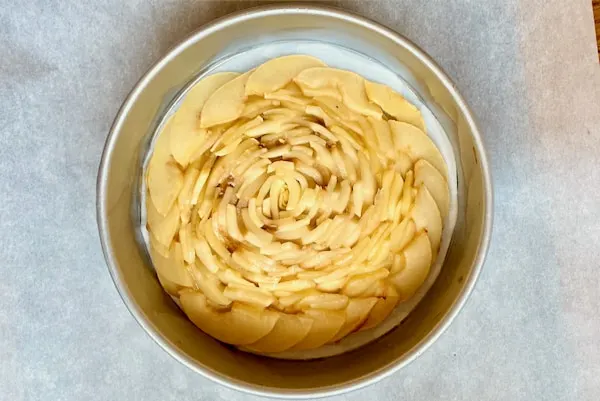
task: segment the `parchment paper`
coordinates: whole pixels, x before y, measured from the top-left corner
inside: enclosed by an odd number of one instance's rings
[[[594,38],[592,11],[589,0],[452,0],[391,0],[335,3],[384,23],[417,42],[448,72],[477,115],[490,155],[496,195],[493,242],[483,273],[469,302],[446,333],[414,363],[376,385],[334,400],[586,400],[600,399],[600,168],[600,70]],[[95,220],[95,180],[102,146],[118,107],[137,79],[159,56],[201,24],[229,12],[257,3],[173,0],[103,1],[0,0],[0,295],[0,400],[258,400],[209,382],[172,359],[147,336],[126,310],[108,275],[100,249]]]

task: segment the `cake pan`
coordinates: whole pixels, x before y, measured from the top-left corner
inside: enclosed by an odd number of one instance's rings
[[[110,273],[120,295],[133,316],[154,341],[175,358],[196,372],[223,385],[252,394],[284,398],[312,398],[343,393],[371,384],[397,371],[425,351],[445,330],[464,304],[473,288],[483,265],[491,234],[493,199],[490,173],[482,139],[471,112],[451,80],[431,58],[407,39],[387,28],[365,18],[336,9],[305,5],[277,5],[251,9],[226,16],[201,28],[171,50],[142,77],[125,100],[110,130],[102,156],[97,180],[97,215],[101,244]],[[138,194],[143,159],[153,134],[168,110],[194,80],[224,60],[264,43],[283,42],[290,43],[290,53],[294,53],[293,42],[317,41],[341,47],[368,57],[384,65],[407,82],[440,123],[452,145],[457,165],[458,199],[458,217],[452,241],[439,277],[422,301],[398,327],[370,344],[341,355],[312,361],[291,361],[270,359],[238,351],[207,336],[191,323],[162,289],[144,251],[139,245],[139,209]]]

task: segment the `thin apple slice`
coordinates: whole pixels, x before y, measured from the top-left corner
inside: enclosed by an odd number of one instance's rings
[[[371,310],[377,302],[378,298],[372,297],[367,298],[355,298],[350,300],[346,309],[346,316],[345,323],[338,332],[329,342],[332,343],[336,342],[359,328],[366,320]]]
[[[315,349],[325,344],[332,339],[345,323],[345,311],[337,311],[314,309],[305,310],[305,315],[314,320],[311,329],[306,337],[288,350],[293,351],[311,349]]]
[[[387,284],[386,289],[386,298],[379,298],[377,302],[371,311],[368,318],[359,330],[367,330],[376,327],[388,317],[398,303],[399,301],[399,295],[393,284]]]
[[[301,88],[304,95],[313,98],[321,97],[325,97],[332,98],[340,102],[342,101],[342,97],[338,89],[334,87],[329,87],[313,88],[305,87]]]
[[[240,73],[232,72],[220,72],[208,76],[202,79],[191,88],[186,95],[180,107],[175,116],[175,127],[185,127],[198,129],[198,116],[204,105],[214,92],[228,82],[240,76]]]
[[[409,217],[405,217],[392,231],[390,235],[390,250],[393,252],[397,252],[401,250],[412,240],[414,236],[416,231],[416,227],[414,221]]]
[[[235,345],[244,345],[256,342],[272,331],[279,318],[279,314],[275,312],[257,308],[240,303],[234,302],[229,312],[217,312],[208,305],[205,296],[201,293],[190,291],[181,291],[180,296],[180,302],[185,313],[196,326],[206,333],[223,342]]]
[[[348,297],[342,294],[337,294],[321,293],[317,291],[313,294],[308,294],[303,298],[298,301],[296,305],[302,309],[308,309],[312,308],[316,309],[339,310],[346,308],[349,302]]]
[[[417,231],[424,229],[429,237],[432,249],[432,254],[436,254],[440,244],[442,233],[442,220],[440,212],[435,201],[425,186],[421,186],[418,190],[415,201],[411,210],[410,211],[410,216],[415,223]]]
[[[354,122],[359,116],[351,110],[343,103],[341,95],[337,89],[334,90],[338,91],[338,97],[329,95],[321,96],[315,96],[314,100],[322,109],[326,113],[341,121],[345,121]],[[310,90],[328,92],[331,88],[326,87],[314,88],[310,88],[306,86],[301,88],[306,94]]]
[[[397,151],[396,158],[394,161],[395,166],[395,170],[401,173],[404,178],[408,171],[412,170],[413,165],[413,161],[409,155],[401,151]]]
[[[395,152],[390,126],[385,120],[369,117],[368,121],[375,137],[378,143],[379,149],[385,154],[388,159],[395,159]]]
[[[188,223],[191,217],[191,213],[193,206],[191,202],[192,200],[192,194],[193,188],[200,174],[200,170],[194,167],[190,166],[185,172],[184,177],[183,184],[177,199],[177,204],[181,214],[181,219],[183,223]]]
[[[210,133],[205,129],[188,127],[182,126],[184,127],[174,128],[171,138],[170,145],[173,157],[184,169],[189,163],[192,158],[210,136]],[[199,120],[197,120],[197,124],[199,127]]]
[[[279,312],[279,318],[271,331],[259,340],[245,347],[252,351],[262,353],[272,353],[281,352],[286,350],[302,341],[308,334],[313,324],[313,319],[299,315],[295,315]]]
[[[343,289],[343,293],[349,296],[354,297],[360,296],[372,286],[379,280],[384,278],[388,276],[389,272],[386,268],[380,268],[375,271],[367,273],[352,275],[345,285]]]
[[[428,161],[421,159],[414,164],[414,183],[415,187],[425,185],[438,206],[442,218],[446,217],[449,211],[449,193],[447,181],[445,179],[436,168],[431,165]]]
[[[369,100],[378,105],[388,114],[395,118],[396,120],[408,123],[424,131],[425,128],[422,116],[419,110],[401,95],[386,85],[372,82],[365,80],[365,88]]]
[[[404,249],[403,254],[405,260],[405,264],[404,268],[394,275],[389,278],[390,282],[393,283],[398,291],[401,302],[411,297],[423,283],[429,273],[432,257],[431,246],[429,238],[425,232],[422,232]]]
[[[183,259],[183,254],[181,249],[181,245],[176,241],[170,249],[170,254],[168,259],[161,255],[152,248],[150,249],[150,253],[153,265],[155,267],[157,274],[170,282],[183,287],[193,287],[193,281],[186,268]]]
[[[174,119],[172,115],[165,123],[160,131],[157,135],[153,145],[151,159],[155,165],[159,166],[163,165],[172,160],[172,156],[170,146],[170,138],[172,134],[172,129],[174,125]]]
[[[162,157],[156,157],[152,156],[147,169],[147,186],[150,194],[150,198],[156,209],[161,215],[165,216],[169,211],[173,205],[183,185],[183,174],[174,161],[163,162]]]
[[[347,107],[356,112],[365,115],[381,119],[382,115],[381,109],[369,101],[365,90],[364,79],[358,74],[348,71],[324,67],[316,67],[303,70],[293,80],[302,88],[314,89],[326,87],[337,87],[341,94],[344,103]]]
[[[290,295],[280,296],[278,299],[276,304],[277,308],[281,309],[292,310],[290,309],[296,310],[301,309],[295,305],[296,303],[308,296],[311,295],[319,294],[319,292],[313,289],[308,290],[295,293],[291,293]]]
[[[154,235],[150,232],[149,239],[150,246],[155,250],[161,255],[164,257],[169,257],[170,253],[170,241],[168,246],[163,244],[158,241]]]
[[[168,294],[174,296],[172,297],[177,297],[182,289],[182,286],[179,285],[167,279],[159,273],[157,271],[157,276],[160,283],[163,288]],[[188,287],[183,287],[184,290]]]
[[[196,285],[206,297],[210,301],[215,305],[222,307],[228,306],[231,304],[232,300],[224,295],[223,291],[224,287],[218,278],[214,275],[200,263],[198,264],[193,264],[187,265],[188,270],[193,277]]]
[[[245,104],[245,85],[252,71],[249,71],[227,82],[213,92],[211,96],[206,101],[201,111],[200,124],[200,128],[208,128],[216,125],[230,122],[235,120],[240,117],[243,112]]]
[[[410,124],[393,120],[388,120],[391,128],[393,140],[397,151],[402,152],[408,155],[414,163],[420,159],[425,159],[439,171],[443,177],[447,177],[447,173],[446,164],[442,155],[432,140],[420,129]]]
[[[305,55],[289,55],[272,59],[259,66],[250,76],[246,84],[245,91],[245,96],[256,95],[262,96],[266,93],[271,93],[282,88],[292,81],[292,79],[302,71],[308,68],[317,67],[323,67],[327,66],[319,59]]]
[[[375,281],[368,289],[361,294],[361,297],[377,297],[379,298],[385,296],[386,292],[386,282],[383,278],[379,280]]]
[[[157,242],[168,248],[171,244],[172,240],[179,229],[180,223],[180,214],[177,205],[173,205],[165,216],[161,215],[156,208],[153,202],[147,197],[146,201],[147,223],[150,233]]]
[[[176,161],[184,167],[188,164],[191,158],[209,136],[207,130],[200,128],[200,113],[207,99],[219,88],[241,74],[233,72],[222,72],[203,78],[188,91],[178,109],[173,116],[173,124],[171,129],[170,144],[171,151]]]

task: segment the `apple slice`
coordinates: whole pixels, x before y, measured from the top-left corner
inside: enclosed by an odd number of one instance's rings
[[[431,242],[432,252],[435,255],[439,247],[442,233],[442,221],[440,212],[435,201],[425,186],[421,186],[418,190],[413,206],[409,213],[410,216],[414,222],[418,232],[424,228]]]
[[[445,179],[436,168],[431,165],[428,161],[421,159],[414,164],[414,183],[415,187],[425,185],[438,206],[442,219],[447,216],[449,209],[449,193],[447,181]]]
[[[315,88],[303,87],[302,91],[305,96],[313,98],[320,97],[329,97],[341,102],[342,101],[342,97],[339,91],[334,87],[325,87]]]
[[[410,156],[402,151],[398,151],[395,158],[394,162],[394,166],[395,170],[401,173],[405,179],[407,172],[411,170],[413,166],[413,162]]]
[[[322,109],[326,113],[341,121],[347,121],[354,122],[358,116],[343,103],[342,100],[341,93],[337,97],[329,95],[323,96],[315,96],[314,100]],[[302,89],[306,94],[311,90],[315,91],[319,90],[325,93],[331,89],[324,87],[316,88],[302,87]]]
[[[309,309],[313,308],[316,309],[339,310],[346,308],[349,302],[348,297],[342,294],[337,294],[321,293],[318,291],[314,291],[304,296],[304,297],[297,301],[296,306],[302,309]]]
[[[424,131],[425,129],[423,119],[419,110],[401,95],[386,85],[372,82],[365,80],[365,88],[369,100],[381,107],[385,112],[395,118],[396,120],[408,123]]]
[[[174,123],[174,119],[172,115],[167,120],[155,139],[152,150],[152,155],[151,159],[155,164],[159,166],[165,164],[170,161],[172,161],[172,156],[170,146],[170,138],[172,134],[172,130]]]
[[[369,101],[365,90],[364,79],[358,74],[348,71],[324,67],[316,67],[303,70],[293,79],[304,91],[304,88],[314,89],[326,87],[337,87],[342,96],[343,102],[350,109],[358,113],[380,119],[382,118],[382,112],[380,108]]]
[[[244,109],[245,101],[245,85],[252,71],[249,71],[227,82],[213,92],[211,96],[206,101],[201,111],[200,124],[200,128],[208,128],[217,125],[233,121],[240,117]]]
[[[162,287],[168,294],[174,296],[172,297],[177,297],[182,289],[183,288],[179,285],[167,279],[157,272],[157,276],[160,283]],[[185,288],[187,287],[182,287]]]
[[[146,181],[151,200],[157,210],[161,215],[165,216],[169,211],[173,205],[183,185],[183,174],[174,161],[166,161],[162,160],[162,155],[156,154],[151,159],[148,165]]]
[[[158,135],[154,144],[151,157],[147,167],[146,177],[146,181],[151,198],[158,212],[163,216],[167,214],[175,201],[183,184],[183,174],[179,169],[171,154],[169,143],[173,130],[173,119],[171,116]]]
[[[310,309],[305,311],[305,315],[313,320],[313,323],[311,329],[306,337],[288,350],[294,351],[318,348],[331,340],[344,324],[345,320],[345,311],[337,311],[314,309]]]
[[[245,96],[256,95],[261,96],[278,90],[282,88],[292,81],[292,79],[302,71],[308,68],[317,67],[323,67],[327,66],[319,59],[305,55],[290,55],[272,59],[257,67],[255,71],[250,75],[246,84],[245,91]]]
[[[313,324],[313,319],[299,315],[295,315],[279,312],[279,318],[273,328],[268,334],[252,344],[245,346],[252,351],[262,353],[272,353],[281,352],[286,350],[302,341],[308,334]]]
[[[343,293],[351,297],[355,297],[359,296],[370,288],[370,287],[375,285],[377,281],[384,278],[388,276],[389,272],[386,268],[380,268],[372,272],[352,275],[345,285],[343,289]]]
[[[395,159],[395,152],[394,145],[392,140],[392,136],[389,124],[385,120],[369,117],[368,121],[372,129],[378,143],[380,150],[385,154],[388,159]]]
[[[381,297],[385,296],[386,292],[386,282],[384,279],[380,279],[376,281],[368,288],[362,294],[361,292],[361,297]]]
[[[150,250],[151,259],[158,275],[170,282],[183,287],[193,287],[193,281],[186,268],[183,259],[183,254],[181,249],[181,245],[176,241],[171,247],[169,257],[166,258],[158,253],[152,247]]]
[[[414,221],[409,217],[405,217],[392,231],[390,235],[390,250],[393,252],[397,252],[401,250],[412,240],[414,236],[416,231],[416,227]]]
[[[413,163],[421,159],[425,159],[439,171],[443,177],[447,176],[446,164],[442,155],[432,140],[420,129],[410,124],[393,120],[388,120],[391,128],[393,140],[397,151],[405,153],[410,157]]]
[[[201,80],[188,91],[178,109],[173,116],[173,124],[171,129],[170,144],[171,151],[176,161],[184,167],[189,163],[191,158],[209,136],[207,130],[200,128],[200,113],[207,99],[220,87],[240,75],[239,73],[231,72],[223,72],[206,77]]]
[[[167,246],[159,242],[154,235],[150,232],[149,239],[150,246],[161,255],[164,257],[169,257],[170,253],[170,244],[169,242],[169,246]]]
[[[202,79],[197,83],[187,92],[179,109],[175,115],[174,127],[185,127],[198,129],[198,115],[207,101],[215,91],[221,87],[226,83],[242,75],[235,72],[222,72],[210,75]]]
[[[219,307],[229,306],[233,300],[224,295],[223,290],[224,287],[218,278],[201,264],[192,264],[187,266],[188,270],[194,278],[195,283],[198,289],[200,289],[207,299]]]
[[[179,229],[180,223],[180,214],[177,205],[173,205],[166,215],[164,216],[159,213],[154,204],[148,196],[146,200],[147,224],[150,232],[156,241],[166,247],[169,247],[175,235]]]
[[[200,170],[192,166],[190,166],[185,172],[184,177],[183,184],[177,199],[177,204],[180,211],[181,216],[180,216],[183,223],[188,223],[191,218],[191,212],[193,207],[192,203],[192,194],[193,188],[200,174]]]
[[[346,309],[346,316],[345,323],[332,339],[328,343],[333,343],[343,338],[360,327],[367,319],[371,310],[377,302],[378,298],[372,297],[367,298],[355,298],[350,300]]]
[[[217,312],[207,305],[206,297],[201,293],[190,291],[181,291],[180,300],[183,310],[193,323],[203,331],[213,337],[223,342],[235,345],[244,345],[254,343],[272,331],[279,318],[279,314],[275,312],[257,308],[240,303],[234,302],[229,312]]]
[[[416,236],[414,240],[404,249],[403,254],[405,260],[405,264],[404,268],[388,279],[394,284],[400,296],[400,300],[404,301],[412,296],[422,284],[425,280],[429,272],[432,261],[432,253],[429,238],[424,231]]]
[[[373,308],[364,324],[360,327],[360,331],[370,329],[377,326],[386,319],[393,310],[399,301],[399,294],[393,285],[387,283],[386,290],[387,293],[385,298],[379,298],[377,302]]]

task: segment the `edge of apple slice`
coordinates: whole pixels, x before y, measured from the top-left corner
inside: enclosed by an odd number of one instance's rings
[[[426,186],[421,185],[418,190],[414,203],[409,213],[418,231],[424,229],[426,232],[430,240],[433,254],[435,255],[439,247],[442,235],[442,217],[437,205]]]
[[[275,312],[279,314],[279,318],[271,331],[266,335],[257,341],[245,346],[249,350],[260,353],[273,353],[282,352],[296,345],[306,337],[310,331],[314,320],[300,315],[294,315],[281,312]]]
[[[368,97],[371,101],[379,106],[388,114],[395,118],[396,120],[408,123],[424,131],[425,127],[422,116],[418,108],[406,100],[402,95],[385,85],[365,80],[365,89]]]
[[[448,184],[446,180],[438,170],[426,160],[422,159],[416,162],[414,166],[414,183],[416,187],[423,185],[427,188],[437,205],[442,218],[445,218],[448,214],[449,210],[450,196],[448,188]]]
[[[257,95],[261,96],[278,90],[282,88],[292,81],[294,77],[304,70],[313,67],[326,67],[325,63],[315,57],[304,55],[289,55],[272,59],[257,67],[249,77],[245,87],[245,96]]]
[[[403,255],[405,259],[405,264],[404,268],[394,275],[389,278],[390,282],[396,286],[401,302],[411,297],[424,282],[429,272],[432,261],[432,256],[431,245],[428,235],[424,232],[420,232],[415,238],[403,251]]]
[[[367,96],[364,83],[366,81],[359,75],[350,71],[326,67],[314,67],[303,70],[293,80],[302,88],[307,87],[313,89],[325,87],[337,87],[342,96],[343,102],[348,108],[358,113],[380,119],[382,118],[382,111],[378,106],[370,102]]]
[[[146,181],[150,199],[158,212],[164,216],[166,215],[174,204],[183,185],[183,174],[174,161],[163,161],[158,157],[153,156],[148,165],[146,177]]]
[[[352,332],[356,330],[365,322],[368,317],[370,312],[377,302],[378,298],[372,297],[367,298],[355,298],[350,300],[346,309],[346,320],[343,326],[329,342],[330,344],[338,341],[345,337]]]
[[[183,260],[183,256],[181,246],[177,241],[170,248],[170,252],[169,257],[164,257],[151,247],[150,251],[150,255],[157,274],[170,282],[183,287],[193,287],[193,281],[186,268]]]
[[[180,224],[180,214],[177,205],[172,205],[167,214],[163,216],[156,208],[149,196],[146,199],[146,221],[149,233],[153,238],[157,242],[165,247],[169,247],[176,233],[178,232]]]
[[[271,332],[280,316],[275,312],[261,309],[240,303],[234,302],[230,311],[220,312],[213,310],[207,303],[206,298],[202,293],[191,291],[181,291],[179,299],[184,312],[197,327],[209,335],[220,341],[234,345],[244,345],[256,342]]]
[[[393,141],[397,151],[403,152],[410,156],[413,162],[422,159],[426,160],[437,169],[445,179],[447,176],[447,169],[445,161],[441,153],[435,144],[427,134],[418,128],[408,123],[392,120],[388,120],[392,131]]]
[[[203,144],[207,136],[207,131],[200,128],[200,113],[204,105],[210,96],[219,88],[241,74],[232,72],[220,72],[203,78],[192,87],[186,94],[180,106],[174,113],[170,139],[170,150],[175,160],[185,168],[197,149]]]
[[[310,309],[303,312],[306,316],[313,319],[313,323],[311,329],[306,337],[288,350],[292,351],[297,351],[317,348],[327,343],[332,339],[345,323],[345,312],[341,311]]]
[[[210,97],[206,101],[200,113],[200,128],[209,128],[216,125],[230,122],[236,120],[243,112],[246,98],[245,93],[245,85],[252,71],[248,71],[227,82],[214,91]]]
[[[374,306],[364,324],[360,327],[359,331],[367,330],[376,327],[388,317],[400,300],[399,294],[393,284],[387,283],[386,286],[386,294],[385,298],[379,298],[377,302]]]

